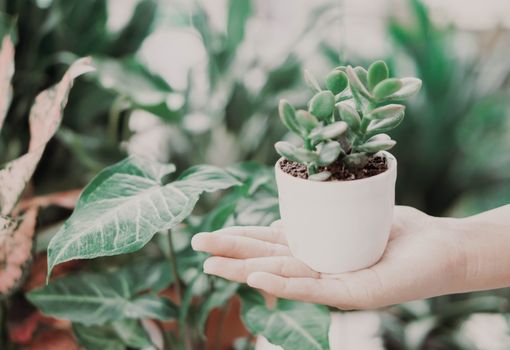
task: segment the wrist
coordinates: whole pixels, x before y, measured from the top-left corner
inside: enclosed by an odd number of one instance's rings
[[[482,215],[459,219],[446,219],[445,223],[455,240],[458,248],[458,253],[456,259],[460,276],[456,292],[466,292],[500,288],[510,286],[510,255],[507,253],[510,248],[510,231],[508,225],[505,226],[497,223]]]

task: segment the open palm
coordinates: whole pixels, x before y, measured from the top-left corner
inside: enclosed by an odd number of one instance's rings
[[[361,309],[374,308],[406,301],[461,291],[464,274],[461,263],[463,256],[457,236],[454,232],[445,232],[444,223],[439,225],[442,219],[431,217],[413,208],[397,206],[389,242],[384,254],[378,263],[368,268],[358,271],[333,275],[318,273],[297,259],[293,257],[287,245],[280,222],[276,222],[270,227],[231,227],[211,233],[202,233],[194,236],[192,243],[194,249],[214,255],[204,262],[204,271],[230,280],[245,283],[275,296],[279,297],[329,305],[342,309]],[[320,231],[309,234],[320,235]]]

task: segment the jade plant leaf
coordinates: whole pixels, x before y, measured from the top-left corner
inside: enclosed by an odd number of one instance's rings
[[[196,166],[185,171],[176,181],[167,183],[166,179],[176,168],[172,165],[167,165],[137,157],[129,157],[99,173],[85,189],[81,195],[74,212],[61,229],[53,238],[48,247],[48,277],[56,264],[75,259],[84,259],[128,253],[141,249],[157,232],[170,229],[179,223],[191,213],[200,196],[204,191],[211,192],[237,185],[239,181],[227,172],[214,166]]]
[[[28,299],[44,313],[48,315],[87,325],[95,325],[125,319],[153,318],[162,320],[175,319],[177,315],[177,308],[169,299],[153,294],[140,294],[141,290],[148,289],[154,280],[154,276],[163,275],[164,269],[164,264],[154,264],[144,275],[136,272],[138,261],[127,266],[112,272],[100,273],[85,273],[57,279],[44,287],[33,290],[27,294]],[[153,270],[163,269],[154,274]]]
[[[329,344],[328,335],[330,323],[330,315],[327,307],[320,305],[316,305],[280,299],[273,308],[268,308],[262,295],[255,290],[243,289],[240,294],[243,303],[242,308],[242,318],[247,328],[254,334],[261,335],[268,339],[268,341],[275,345],[280,345],[283,349],[302,350],[329,350]]]

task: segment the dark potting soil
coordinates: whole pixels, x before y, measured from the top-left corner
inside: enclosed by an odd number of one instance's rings
[[[388,169],[386,158],[379,156],[372,156],[366,166],[358,169],[354,168],[348,168],[339,160],[325,167],[319,167],[319,172],[328,171],[332,173],[331,177],[326,181],[346,181],[366,178],[380,174]],[[306,179],[308,178],[307,169],[305,165],[284,159],[280,163],[281,169],[286,173],[298,178]]]

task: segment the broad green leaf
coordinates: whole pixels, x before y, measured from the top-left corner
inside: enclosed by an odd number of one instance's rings
[[[326,87],[335,95],[340,93],[345,90],[348,85],[348,80],[347,76],[343,71],[339,70],[333,70],[333,71],[329,73],[326,79]]]
[[[387,66],[385,62],[381,60],[379,60],[371,64],[368,70],[368,86],[370,90],[373,90],[376,85],[380,82],[388,78],[389,76],[389,71]]]
[[[163,320],[176,318],[177,310],[169,299],[152,294],[139,295],[141,291],[148,289],[150,282],[154,282],[154,276],[161,275],[160,271],[154,275],[151,271],[147,271],[146,275],[141,274],[136,269],[138,262],[133,263],[118,270],[106,273],[84,273],[57,279],[44,287],[33,290],[27,294],[28,299],[44,313],[56,317],[87,325],[102,324],[112,321],[118,321],[124,319],[154,318]],[[154,265],[152,269],[161,269],[162,265]]]
[[[302,350],[328,350],[329,346],[328,335],[330,323],[330,316],[327,307],[320,305],[316,305],[286,300],[278,300],[276,306],[270,309],[267,307],[263,298],[257,291],[249,289],[244,289],[240,294],[243,302],[241,315],[244,323],[251,333],[264,336],[274,345],[280,345],[283,349]]]
[[[61,80],[58,84],[40,93],[37,97],[30,111],[29,119],[30,133],[30,140],[28,153],[6,164],[4,169],[0,170],[0,182],[2,185],[0,188],[0,214],[4,215],[8,215],[15,206],[26,185],[32,176],[49,140],[53,137],[60,125],[62,118],[63,109],[67,102],[67,98],[75,78],[94,69],[90,65],[90,60],[87,58],[79,60],[72,64]]]
[[[138,320],[131,320],[127,319],[110,323],[103,325],[86,326],[79,323],[73,323],[73,331],[77,339],[81,346],[88,350],[123,350],[127,347],[137,348],[137,349],[153,346],[148,336]]]
[[[368,114],[367,115],[368,118],[372,120],[378,120],[388,118],[396,118],[400,117],[400,114],[404,114],[405,112],[405,106],[397,104],[391,104],[380,107],[379,107],[373,110]]]
[[[282,122],[289,130],[299,135],[301,134],[301,129],[296,119],[296,113],[294,109],[287,100],[281,99],[279,105],[279,115]]]
[[[180,119],[181,115],[180,111],[170,109],[167,103],[169,95],[173,90],[167,82],[159,76],[151,72],[141,63],[137,59],[130,57],[124,58],[120,60],[116,60],[104,57],[94,57],[93,63],[97,70],[95,77],[95,81],[105,89],[119,95],[130,103],[130,108],[136,108],[145,110],[160,117],[165,120],[170,121],[175,121]]]
[[[373,94],[375,98],[379,99],[383,99],[397,92],[403,85],[402,81],[400,79],[396,78],[390,78],[382,81],[375,86],[373,90]]]
[[[202,192],[210,192],[230,187],[240,183],[224,170],[211,166],[198,166],[188,169],[175,182],[165,183],[166,176],[175,169],[172,165],[165,165],[137,157],[130,157],[102,171],[84,190],[72,215],[51,241],[48,248],[48,276],[56,264],[75,259],[84,259],[128,253],[141,249],[157,232],[171,229],[191,213]]]
[[[235,294],[239,287],[239,283],[234,283],[221,280],[216,280],[215,287],[214,291],[209,295],[208,295],[200,306],[198,313],[198,324],[200,333],[203,335],[205,334],[205,330],[206,322],[212,310],[219,307],[226,305],[230,299]]]
[[[246,24],[252,12],[252,5],[251,0],[229,0],[229,11],[227,27],[227,47],[230,56],[233,56],[237,48],[242,41],[243,40],[246,26]]]
[[[331,91],[321,91],[313,96],[309,103],[309,112],[318,118],[322,120],[329,118],[333,114],[335,103],[335,97]]]

